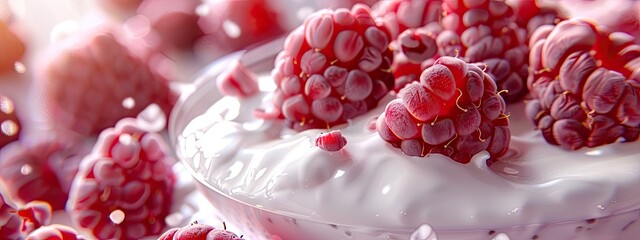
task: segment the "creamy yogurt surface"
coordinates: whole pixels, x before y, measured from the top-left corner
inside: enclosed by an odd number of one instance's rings
[[[227,196],[252,206],[296,218],[338,225],[363,226],[387,229],[413,229],[427,222],[436,229],[448,231],[490,229],[533,224],[586,220],[640,209],[640,143],[617,143],[597,148],[566,151],[547,143],[524,115],[523,104],[509,105],[512,134],[510,150],[505,159],[487,166],[489,155],[485,152],[477,153],[469,164],[461,164],[439,154],[431,154],[423,158],[407,156],[380,138],[377,132],[368,128],[368,123],[379,116],[393,96],[388,96],[373,110],[331,130],[340,129],[348,144],[340,151],[328,152],[314,146],[315,136],[329,129],[315,129],[298,132],[285,128],[283,120],[263,120],[253,117],[252,111],[268,102],[273,86],[264,87],[258,95],[243,99],[223,97],[201,115],[193,119],[178,138],[177,148],[197,180]]]

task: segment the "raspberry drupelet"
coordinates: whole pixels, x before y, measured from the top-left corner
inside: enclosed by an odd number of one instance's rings
[[[441,57],[435,61],[434,65],[426,69],[422,74],[419,82],[412,82],[400,91],[399,98],[391,101],[377,120],[376,127],[381,138],[399,148],[406,154],[412,156],[423,156],[437,153],[447,156],[460,163],[468,163],[474,155],[484,150],[488,151],[492,160],[498,159],[507,152],[510,139],[509,119],[505,112],[505,101],[498,95],[495,83],[492,78],[476,65],[466,63],[462,60],[452,57]]]
[[[337,125],[364,113],[376,106],[380,100],[393,88],[394,80],[389,70],[393,55],[388,46],[390,38],[383,27],[372,18],[368,7],[358,4],[351,9],[322,10],[309,16],[303,25],[291,33],[285,41],[284,49],[276,58],[272,76],[278,88],[274,94],[275,115],[279,115],[286,120],[288,126],[298,131],[312,128],[326,128]]]
[[[135,118],[125,118],[117,123],[115,127],[104,130],[101,134],[91,154],[84,158],[77,175],[72,185],[67,206],[67,210],[76,225],[91,232],[98,239],[138,239],[160,233],[165,225],[165,218],[168,214],[171,203],[173,188],[176,178],[170,166],[174,161],[162,136],[155,132],[146,130],[137,123]]]
[[[239,236],[232,232],[227,230],[225,224],[223,229],[217,229],[212,226],[195,222],[187,226],[177,228],[173,228],[167,231],[160,236],[158,240],[243,240],[242,236]]]
[[[640,133],[640,98],[638,94],[640,87],[640,46],[634,43],[635,38],[623,32],[611,32],[603,27],[596,26],[592,22],[581,19],[571,19],[561,22],[557,26],[542,28],[535,32],[531,41],[532,45],[530,55],[531,72],[528,80],[528,84],[533,100],[527,102],[526,113],[548,142],[569,150],[574,150],[584,147],[595,147],[619,141],[636,141]]]

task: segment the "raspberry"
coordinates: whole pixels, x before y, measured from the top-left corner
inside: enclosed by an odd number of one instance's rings
[[[150,27],[154,30],[146,37],[155,37],[160,44],[160,48],[166,51],[176,50],[187,51],[191,51],[196,40],[204,35],[198,24],[199,16],[194,11],[202,1],[196,0],[173,1],[171,0],[144,0],[135,11],[140,15],[145,17],[150,23]]]
[[[162,136],[155,132],[149,132],[136,125],[136,119],[126,118],[117,123],[115,127],[104,130],[101,134],[91,154],[84,158],[72,186],[67,207],[72,219],[77,226],[90,230],[96,238],[105,239],[136,239],[160,233],[165,225],[164,220],[168,214],[171,203],[172,189],[176,179],[170,165],[173,161]]]
[[[377,120],[377,130],[381,138],[399,148],[406,154],[410,156],[423,156],[433,153],[439,153],[449,157],[460,163],[468,163],[473,155],[486,149],[493,159],[499,159],[507,151],[510,138],[510,133],[508,117],[504,113],[506,107],[504,101],[496,92],[496,85],[491,77],[474,64],[467,64],[463,60],[451,57],[441,57],[435,61],[434,65],[426,69],[422,74],[419,82],[412,82],[400,91],[399,98],[392,100]]]
[[[24,43],[22,41],[11,29],[4,21],[0,21],[0,54],[0,74],[5,73],[12,72],[15,68],[15,63],[23,57],[26,48]]]
[[[20,239],[21,235],[21,220],[19,216],[15,214],[16,210],[10,205],[6,202],[0,191],[0,235],[8,239]]]
[[[0,149],[11,142],[18,140],[21,129],[20,121],[17,116],[15,110],[15,106],[12,100],[5,96],[0,95]]]
[[[54,210],[64,209],[70,187],[81,161],[90,151],[90,145],[59,134],[55,136],[39,137],[29,141],[15,142],[7,146],[0,154],[0,168],[4,170],[0,172],[0,179],[4,182],[14,201],[24,203],[36,200],[48,202]]]
[[[437,23],[430,23],[423,27],[405,30],[397,39],[399,50],[405,55],[409,61],[416,63],[421,63],[435,56],[438,50],[436,40],[437,36],[442,30],[441,26]]]
[[[232,51],[243,49],[253,44],[273,39],[282,35],[288,30],[280,23],[281,17],[278,10],[273,7],[271,1],[265,0],[245,0],[241,1],[231,0],[224,0],[220,1],[208,1],[205,6],[206,11],[197,22],[205,35],[201,39],[197,40],[196,52],[201,51],[211,56],[202,56],[208,59],[214,59],[215,55],[219,56]]]
[[[290,34],[285,41],[284,50],[276,57],[275,66],[272,76],[278,88],[275,93],[274,102],[276,112],[280,112],[290,127],[297,130],[303,130],[311,128],[325,128],[344,123],[349,119],[360,115],[377,105],[379,100],[393,87],[394,79],[389,69],[393,56],[388,47],[388,38],[383,27],[376,24],[370,14],[369,8],[363,5],[356,5],[351,9],[325,10],[317,12],[307,18],[305,24]]]
[[[380,1],[372,7],[375,18],[380,18],[390,33],[391,39],[395,39],[403,32],[408,29],[413,29],[425,26],[429,23],[438,22],[442,15],[442,0],[390,0],[386,1]]]
[[[513,10],[502,1],[479,1],[445,0],[443,4],[444,17],[441,22],[445,30],[438,35],[437,40],[440,56],[460,56],[466,61],[471,63],[482,62],[487,64],[487,71],[495,80],[499,90],[508,90],[506,94],[501,95],[508,102],[513,102],[518,100],[526,94],[527,63],[524,59],[528,51],[525,39],[526,32],[520,31],[513,17]]]
[[[224,225],[224,229],[217,229],[209,225],[201,224],[195,222],[187,226],[180,228],[174,228],[169,230],[160,236],[159,240],[243,240],[241,235],[239,238],[235,233],[226,230],[226,225]]]
[[[82,240],[87,239],[81,235],[74,229],[68,226],[59,224],[51,224],[53,225],[44,226],[37,229],[31,233],[27,236],[26,240],[40,240],[44,239],[51,240]]]
[[[532,69],[528,84],[533,100],[527,102],[526,111],[527,115],[540,130],[547,142],[569,150],[574,150],[584,147],[595,147],[615,142],[621,139],[625,141],[636,141],[640,130],[640,117],[638,91],[640,87],[638,70],[640,58],[640,46],[634,43],[634,38],[626,33],[612,32],[581,19],[572,19],[561,22],[550,31],[540,29],[536,34],[538,39],[531,47],[530,60]]]
[[[175,100],[175,95],[169,89],[167,80],[155,71],[150,64],[137,57],[134,52],[120,41],[114,31],[99,31],[89,33],[77,43],[71,39],[67,44],[76,44],[71,46],[63,47],[59,53],[47,64],[43,78],[38,84],[42,91],[44,110],[50,121],[57,126],[75,131],[83,135],[93,135],[108,127],[112,127],[119,119],[135,116],[151,103],[157,103],[167,115]]]
[[[342,135],[340,130],[334,130],[327,133],[323,133],[318,135],[315,140],[315,145],[326,151],[338,151],[344,147],[347,143],[346,137],[342,136]]]
[[[244,66],[244,64],[239,60],[235,60],[228,66],[224,72],[219,75],[216,80],[217,86],[221,93],[228,96],[245,97],[252,95],[258,92],[259,89],[258,86],[257,76],[252,72]]]

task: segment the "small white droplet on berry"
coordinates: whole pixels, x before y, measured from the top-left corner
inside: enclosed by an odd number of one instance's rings
[[[127,134],[121,134],[118,139],[120,144],[125,145],[129,145],[131,144],[133,140],[131,135]]]
[[[20,173],[23,175],[27,175],[31,174],[33,170],[32,166],[28,164],[24,164],[20,169]]]
[[[132,97],[129,97],[125,98],[122,102],[122,106],[126,108],[127,109],[133,109],[131,108],[135,107],[135,101]]]
[[[16,73],[22,74],[26,73],[26,69],[27,70],[25,65],[21,62],[20,61],[16,61],[14,64],[14,69]]]
[[[240,26],[236,23],[230,20],[225,20],[223,23],[223,30],[225,33],[225,34],[234,39],[240,37],[240,36],[242,33]]]
[[[125,213],[121,210],[117,209],[117,210],[112,211],[109,216],[110,219],[113,223],[118,224],[122,223],[124,221],[125,217]]]
[[[18,125],[12,120],[4,120],[0,125],[0,133],[1,133],[6,136],[13,136],[17,134],[19,129]]]

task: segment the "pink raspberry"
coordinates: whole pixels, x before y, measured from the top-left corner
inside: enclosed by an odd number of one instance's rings
[[[9,239],[20,239],[21,235],[21,218],[16,214],[16,210],[10,205],[6,202],[0,191],[0,236]]]
[[[18,140],[20,134],[21,128],[20,122],[16,114],[15,106],[12,100],[5,96],[0,95],[0,149],[11,142]]]
[[[4,21],[0,21],[0,42],[3,44],[0,44],[0,74],[14,71],[15,67],[15,62],[21,59],[25,53],[26,47],[23,42]]]
[[[120,119],[127,117],[134,117],[151,103],[156,103],[168,114],[175,100],[175,95],[170,91],[167,80],[148,62],[137,56],[134,51],[124,44],[115,31],[103,29],[69,41],[64,44],[73,44],[62,47],[48,63],[42,79],[38,83],[42,93],[44,110],[48,118],[52,123],[65,129],[69,129],[84,135],[94,135],[106,128],[111,127]]]
[[[217,229],[212,226],[204,224],[200,224],[195,222],[185,227],[171,229],[162,234],[158,240],[243,240],[242,236],[238,237],[235,233],[226,230],[226,224],[224,229]]]
[[[165,225],[164,219],[168,215],[171,204],[172,190],[176,178],[171,168],[173,161],[167,146],[162,136],[155,132],[149,132],[137,125],[136,119],[126,118],[117,123],[115,127],[104,130],[101,134],[91,154],[83,159],[78,174],[74,180],[70,193],[67,209],[76,225],[92,232],[95,237],[102,239],[137,239],[147,236],[159,234]]]
[[[460,163],[468,163],[475,154],[486,149],[494,160],[498,159],[507,152],[510,139],[509,119],[505,112],[505,104],[502,98],[497,94],[495,83],[491,77],[474,64],[467,64],[463,60],[451,57],[441,57],[435,61],[434,65],[426,69],[422,74],[419,82],[412,82],[400,91],[399,98],[391,101],[377,120],[377,130],[381,138],[399,148],[406,154],[410,156],[424,156],[429,154],[438,153],[445,155]]]
[[[513,102],[518,100],[526,94],[527,90],[526,86],[527,70],[528,66],[526,60],[528,49],[526,42],[526,31],[520,31],[513,16],[513,10],[503,1],[484,0],[474,1],[452,0],[443,0],[443,6],[444,16],[441,21],[442,26],[445,30],[438,35],[437,40],[440,56],[458,56],[471,63],[481,62],[486,64],[487,71],[495,80],[499,90],[507,90],[508,92],[500,95],[508,102]]]
[[[6,185],[7,190],[15,201],[22,203],[39,200],[49,203],[54,210],[63,209],[65,205],[72,181],[78,169],[80,162],[90,151],[90,145],[85,142],[81,142],[60,134],[53,136],[38,136],[8,145],[0,154],[0,170],[0,178]]]
[[[386,0],[384,1],[380,1],[373,6],[373,13],[375,17],[380,19],[388,30],[391,36],[391,39],[395,39],[403,32],[408,29],[415,29],[434,22],[438,22],[442,16],[442,0]]]
[[[68,226],[59,224],[51,224],[53,225],[44,226],[37,229],[31,233],[27,236],[26,240],[44,240],[42,239],[51,240],[83,240],[88,239],[83,236],[78,234],[76,230]]]
[[[337,125],[364,113],[377,105],[379,100],[393,87],[394,81],[389,69],[393,56],[388,47],[389,39],[383,28],[372,19],[369,8],[363,5],[356,5],[352,9],[324,10],[315,13],[308,17],[303,25],[288,36],[285,42],[284,49],[276,58],[272,76],[278,88],[274,94],[274,106],[291,128],[298,130],[313,128],[325,128]]]
[[[635,38],[623,32],[611,32],[588,21],[579,19],[569,19],[550,29],[539,29],[533,36],[530,57],[531,73],[528,84],[533,100],[527,102],[526,113],[549,143],[571,150],[587,147],[595,147],[619,141],[636,141],[640,132],[640,107],[638,93],[640,86],[640,45],[634,43]]]
[[[221,93],[228,96],[243,97],[247,97],[257,93],[259,89],[257,77],[255,74],[245,67],[243,63],[239,60],[235,60],[216,78],[216,82],[217,86]]]
[[[203,16],[199,19],[198,23],[205,35],[196,42],[196,52],[203,52],[208,55],[202,58],[211,59],[224,54],[246,48],[257,43],[273,39],[285,33],[288,29],[280,23],[281,19],[280,11],[272,5],[272,1],[264,0],[224,0],[220,1],[207,1],[205,8],[207,10]]]

